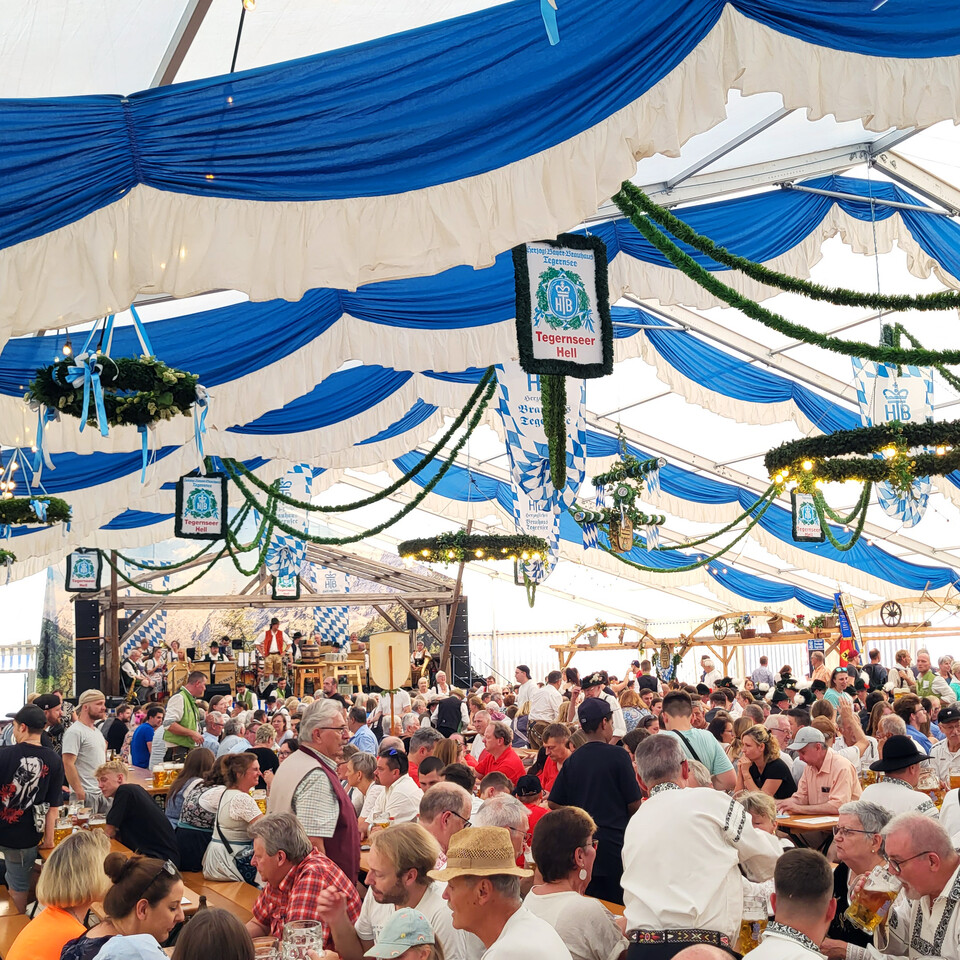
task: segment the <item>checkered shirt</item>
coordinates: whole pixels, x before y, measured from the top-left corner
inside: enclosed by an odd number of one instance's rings
[[[317,906],[318,895],[322,890],[333,889],[343,893],[346,897],[348,918],[353,925],[359,918],[362,904],[354,886],[335,863],[321,854],[315,848],[302,861],[293,867],[284,879],[275,887],[270,883],[262,890],[253,908],[253,918],[264,927],[269,929],[269,935],[281,939],[284,923],[301,920],[314,920],[322,923],[324,949],[332,949],[332,940],[329,927],[320,915]]]

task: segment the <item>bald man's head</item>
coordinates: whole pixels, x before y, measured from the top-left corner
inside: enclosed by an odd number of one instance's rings
[[[694,944],[682,950],[675,955],[675,960],[730,960],[735,955],[717,946],[706,944]]]

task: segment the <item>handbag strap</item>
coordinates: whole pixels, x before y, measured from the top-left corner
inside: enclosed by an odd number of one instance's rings
[[[680,730],[674,731],[684,744],[692,755],[694,760],[702,763],[696,751],[690,742],[683,734]]]
[[[225,787],[224,791],[219,800],[215,820],[215,825],[220,841],[225,847],[228,853],[232,856],[234,852],[231,845],[224,836],[219,820],[219,814],[222,803],[225,796],[229,789]]]

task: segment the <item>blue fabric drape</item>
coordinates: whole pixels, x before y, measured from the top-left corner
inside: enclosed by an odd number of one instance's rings
[[[783,603],[793,599],[807,607],[819,612],[828,613],[833,609],[835,602],[833,598],[819,595],[787,583],[774,581],[745,572],[729,565],[723,566],[719,563],[708,567],[708,574],[719,584],[736,594],[762,604]]]
[[[353,47],[251,71],[118,96],[0,101],[0,164],[6,173],[0,193],[0,246],[10,245],[69,224],[125,195],[136,183],[178,193],[278,202],[398,194],[495,170],[566,141],[604,120],[646,92],[687,57],[715,25],[725,6],[723,0],[607,0],[567,0],[558,15],[563,42],[552,47],[546,40],[537,3],[518,1]],[[960,11],[953,0],[930,0],[922,5],[895,1],[873,16],[862,0],[807,0],[799,5],[785,0],[736,0],[732,6],[772,29],[819,46],[881,57],[916,59],[960,54]]]

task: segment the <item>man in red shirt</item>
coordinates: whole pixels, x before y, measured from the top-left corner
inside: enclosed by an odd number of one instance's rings
[[[280,939],[285,923],[300,920],[321,921],[324,949],[332,948],[332,940],[328,921],[316,904],[321,890],[334,890],[345,897],[347,914],[353,924],[360,916],[361,902],[354,886],[338,866],[315,849],[303,828],[292,813],[266,815],[250,825],[249,832],[253,840],[254,855],[252,861],[266,885],[260,893],[246,927],[252,937],[271,936]]]
[[[271,621],[270,626],[265,633],[262,652],[264,660],[264,670],[269,681],[273,681],[283,676],[283,656],[286,648],[284,635],[280,627],[278,618],[274,617]]]
[[[547,757],[539,777],[544,794],[548,795],[564,762],[568,759],[574,749],[570,736],[569,729],[565,724],[555,723],[547,726],[542,733],[543,744]]]
[[[477,773],[481,778],[492,772],[502,772],[516,786],[518,779],[526,773],[521,759],[512,746],[512,732],[509,726],[501,722],[489,723],[484,732],[484,750],[477,766]]]

